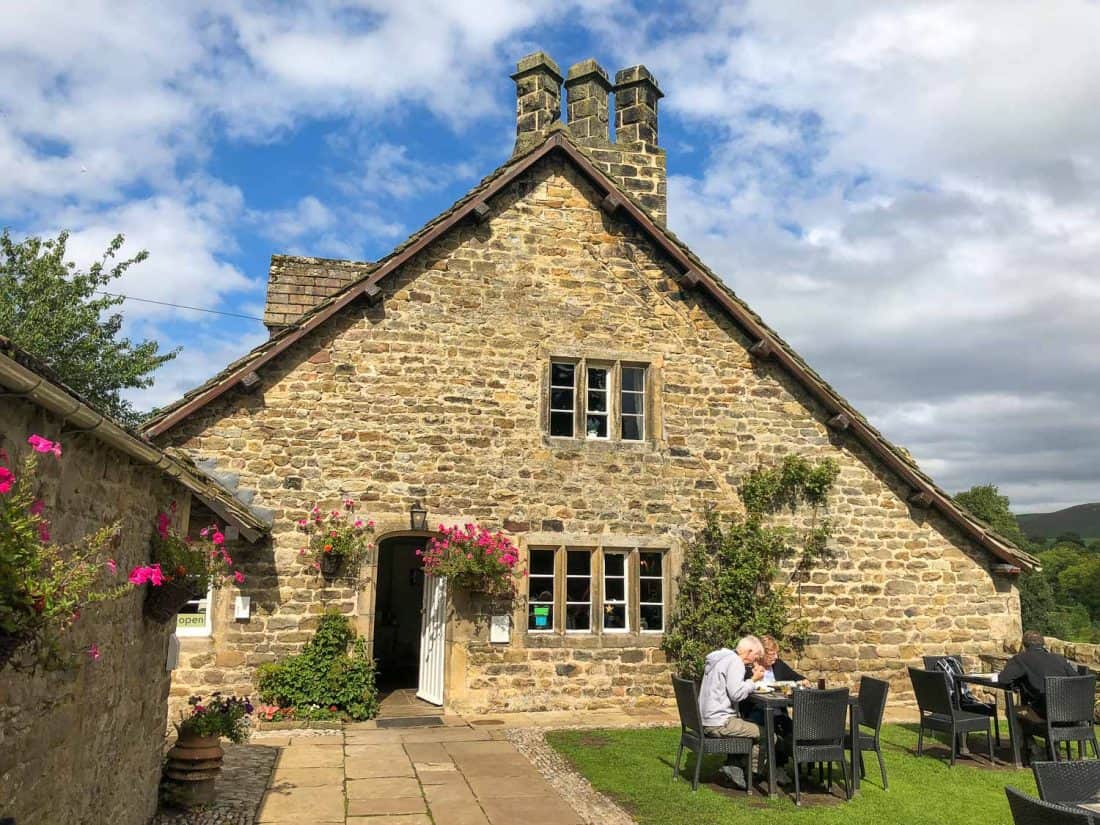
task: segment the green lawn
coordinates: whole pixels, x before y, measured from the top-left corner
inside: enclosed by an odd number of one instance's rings
[[[1010,825],[1011,818],[1003,788],[1008,783],[1034,795],[1036,791],[1030,770],[976,768],[969,759],[962,759],[950,769],[945,758],[915,757],[916,733],[906,726],[885,725],[882,736],[890,789],[883,792],[874,754],[866,758],[868,776],[863,780],[860,793],[849,802],[826,800],[821,795],[797,808],[782,786],[778,798],[767,800],[754,791],[754,797],[704,784],[693,794],[687,769],[693,766],[693,756],[686,753],[679,782],[671,780],[671,767],[677,748],[679,729],[662,728],[548,732],[547,741],[562,754],[600,791],[615,799],[643,825],[681,825],[685,823],[751,823],[755,825],[949,825]],[[722,761],[722,757],[707,757],[700,782],[708,780]],[[973,736],[970,744],[984,752],[984,737]],[[839,770],[834,768],[834,778],[839,780]]]

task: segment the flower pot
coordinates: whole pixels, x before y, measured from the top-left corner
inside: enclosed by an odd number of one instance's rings
[[[12,635],[0,633],[0,670],[5,666],[19,648],[31,639],[31,635],[27,633],[20,633]]]
[[[185,604],[196,597],[192,583],[188,579],[179,578],[168,582],[158,587],[150,585],[147,591],[144,606],[145,615],[154,621],[165,623],[173,620]]]
[[[338,576],[343,567],[343,556],[330,553],[322,553],[320,559],[320,571],[323,577],[332,578]]]
[[[163,773],[165,801],[174,806],[188,808],[209,804],[214,801],[216,779],[221,769],[224,753],[218,736],[200,736],[182,729],[175,745],[168,753]]]

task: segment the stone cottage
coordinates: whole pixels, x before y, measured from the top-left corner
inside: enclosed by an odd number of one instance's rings
[[[376,263],[273,256],[265,317],[270,339],[162,412],[145,427],[150,439],[185,451],[275,514],[270,544],[243,553],[254,612],[241,621],[215,596],[204,635],[187,639],[176,692],[207,683],[247,688],[256,665],[299,649],[327,604],[352,613],[378,659],[382,680],[456,711],[574,709],[668,701],[670,684],[661,639],[673,607],[680,561],[708,506],[737,510],[736,485],[750,468],[789,453],[837,459],[842,469],[831,511],[839,560],[803,587],[806,614],[815,630],[801,667],[841,683],[872,673],[907,691],[903,668],[927,652],[997,650],[1021,631],[1014,575],[1034,560],[962,512],[901,450],[891,445],[666,228],[666,163],[658,138],[659,83],[643,65],[608,74],[592,59],[574,65],[564,78],[551,58],[536,52],[518,63],[515,154],[474,189]],[[437,526],[472,523],[503,529],[518,543],[530,574],[510,615],[486,617],[459,592],[445,593],[420,575],[415,554]],[[303,567],[295,522],[316,502],[329,507],[347,496],[377,525],[377,547],[362,570],[362,586],[332,586]],[[559,119],[564,84],[566,119]]]
[[[141,590],[87,607],[64,640],[80,661],[77,667],[55,671],[32,670],[22,650],[0,672],[0,821],[8,817],[21,825],[146,825],[155,811],[161,771],[169,684],[171,626],[143,619]],[[116,521],[120,528],[113,553],[120,572],[149,561],[156,514],[176,499],[183,529],[191,503],[214,513],[237,535],[258,538],[267,527],[183,457],[170,455],[126,430],[84,402],[30,355],[0,336],[0,448],[5,456],[0,463],[19,473],[31,433],[62,443],[62,457],[45,456],[39,461],[38,490],[54,541],[69,543]],[[93,661],[81,652],[96,644],[101,659]]]

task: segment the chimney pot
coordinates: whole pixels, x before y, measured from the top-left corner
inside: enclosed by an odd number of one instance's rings
[[[585,146],[601,146],[609,143],[609,110],[608,101],[612,85],[605,70],[593,59],[586,59],[575,64],[569,69],[565,82],[567,98],[567,117],[570,131],[578,143]]]
[[[511,75],[517,86],[517,135],[515,153],[523,152],[540,142],[560,118],[560,105],[562,77],[559,67],[548,55],[539,50],[518,60],[516,72]]]

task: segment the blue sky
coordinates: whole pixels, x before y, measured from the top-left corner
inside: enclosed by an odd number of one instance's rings
[[[514,88],[509,76],[518,57],[541,47],[562,66],[593,56],[609,71],[644,62],[662,82],[661,143],[668,149],[670,226],[841,391],[950,490],[995,481],[1021,511],[1100,500],[1100,209],[1100,59],[1094,46],[1100,6],[1086,1],[998,2],[820,3],[809,16],[801,3],[462,2],[140,3],[24,2],[0,32],[0,223],[18,234],[72,230],[72,256],[90,261],[116,231],[152,255],[118,286],[132,296],[259,316],[269,257],[276,252],[376,260],[507,158],[514,138]],[[266,337],[260,323],[133,302],[125,306],[128,331],[185,349],[135,401],[145,407],[166,403]]]

